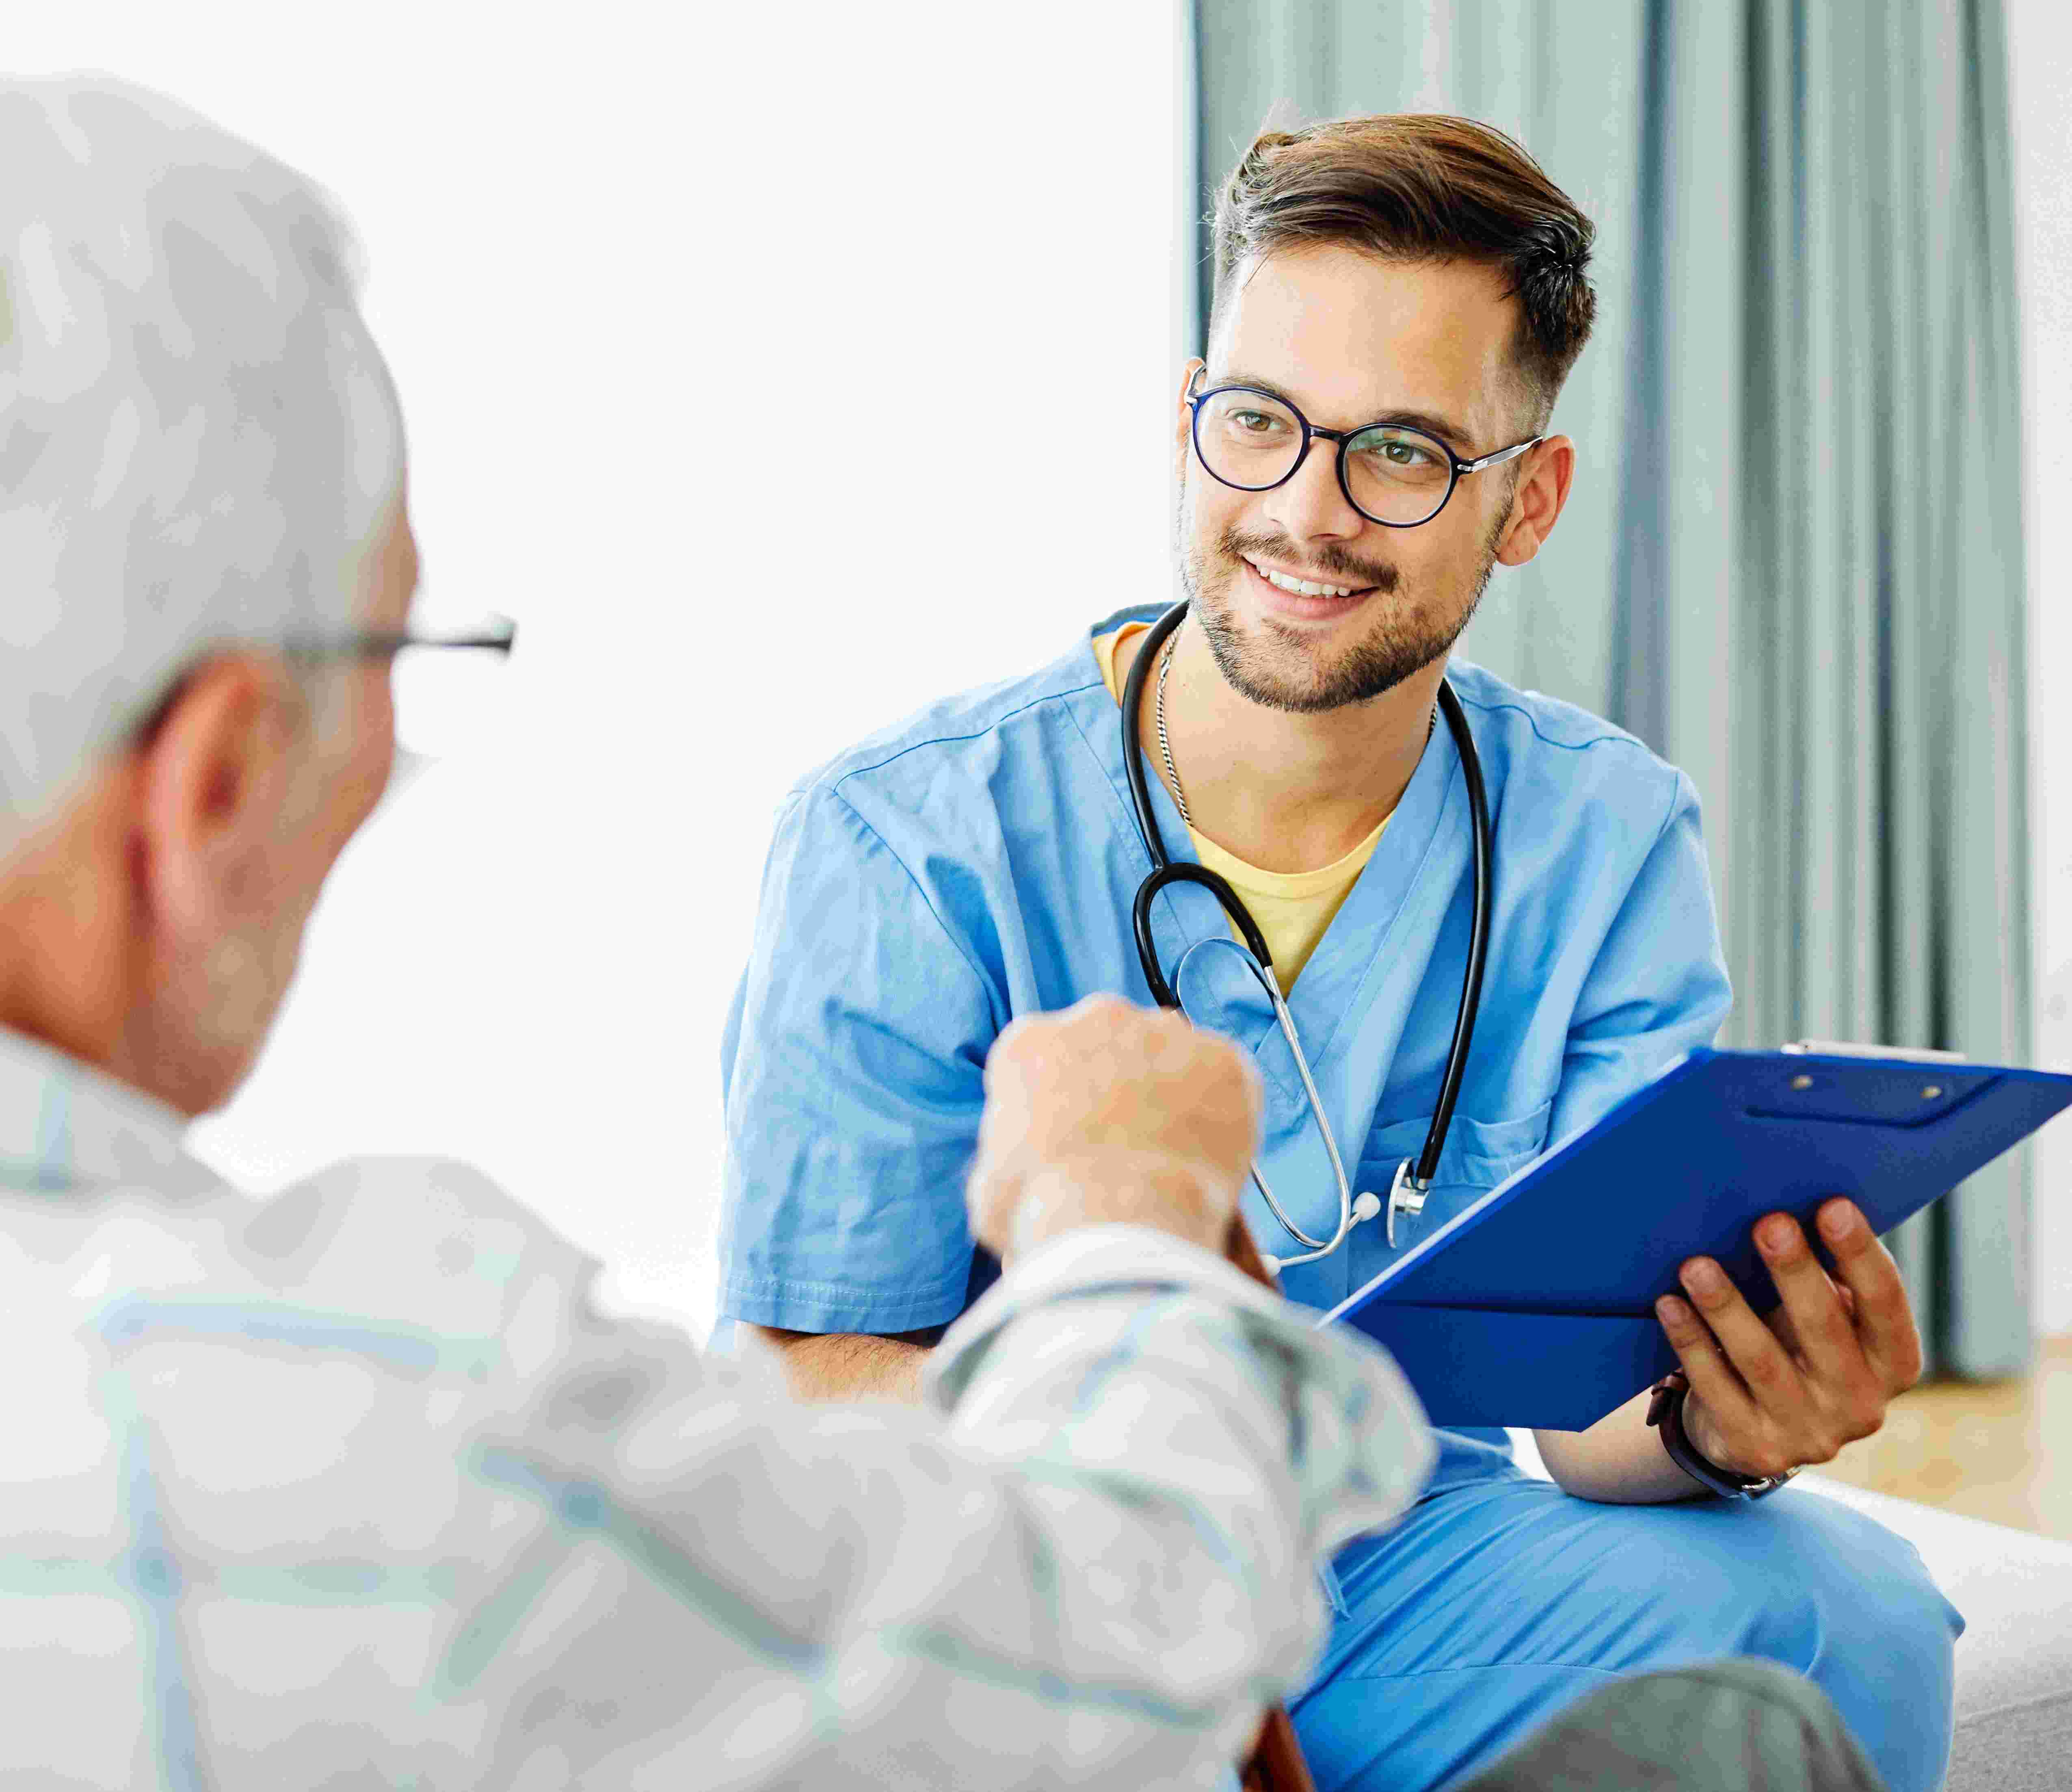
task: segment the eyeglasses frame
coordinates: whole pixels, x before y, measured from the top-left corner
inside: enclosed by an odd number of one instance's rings
[[[343,657],[392,661],[401,651],[411,647],[487,651],[508,657],[513,649],[517,624],[509,617],[491,614],[470,631],[453,634],[428,634],[409,629],[355,629],[335,633],[294,634],[276,639],[223,639],[213,644],[209,657],[245,648],[276,651],[294,659],[314,660]],[[203,661],[197,661],[180,672],[129,733],[133,747],[153,739]]]
[[[1313,441],[1321,438],[1336,445],[1336,477],[1342,495],[1358,514],[1381,527],[1406,528],[1424,526],[1442,512],[1463,477],[1507,462],[1548,438],[1540,435],[1473,459],[1462,459],[1448,444],[1422,428],[1381,419],[1348,430],[1336,430],[1313,425],[1294,402],[1267,388],[1233,382],[1186,397],[1190,407],[1190,436],[1198,462],[1209,476],[1231,489],[1252,492],[1273,491],[1290,481],[1302,467]],[[1445,492],[1429,515],[1412,522],[1401,522],[1376,517],[1364,510],[1352,494],[1346,475],[1346,458],[1350,440],[1377,427],[1397,430],[1432,443],[1448,459],[1450,481]],[[1198,432],[1202,405],[1211,398],[1231,392],[1250,393],[1270,401],[1292,414],[1303,431],[1301,447],[1288,471],[1275,481],[1261,487],[1245,487],[1215,472],[1202,448]],[[1190,385],[1207,372],[1198,368]]]
[[[364,659],[393,658],[409,647],[487,651],[508,656],[514,647],[516,625],[511,618],[492,615],[471,630],[455,634],[428,634],[407,628],[395,630],[357,629],[332,635],[319,634],[290,635],[278,643],[280,651],[295,657],[314,658],[342,656]]]

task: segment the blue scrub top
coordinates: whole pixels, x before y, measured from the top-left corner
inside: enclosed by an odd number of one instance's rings
[[[1124,767],[1122,719],[1092,653],[1092,636],[1161,613],[1153,606],[1119,612],[1035,676],[952,697],[866,741],[804,779],[784,800],[764,875],[756,937],[722,1046],[726,1135],[720,1312],[730,1318],[799,1331],[893,1334],[939,1326],[955,1318],[997,1273],[968,1231],[962,1193],[983,1104],[982,1069],[991,1042],[1015,1014],[1062,1008],[1095,991],[1150,1001],[1131,935],[1132,900],[1151,865],[1134,824]],[[1398,1231],[1405,1248],[1718,1030],[1730,1003],[1692,785],[1637,740],[1600,719],[1457,661],[1449,670],[1481,754],[1494,833],[1492,926],[1482,1007],[1459,1101],[1424,1214]],[[1473,901],[1472,828],[1455,741],[1436,728],[1376,850],[1297,981],[1289,1002],[1356,1193],[1387,1194],[1399,1161],[1419,1152],[1437,1099],[1458,1001]],[[1194,952],[1177,984],[1191,1017],[1240,1039],[1256,1055],[1267,1095],[1261,1167],[1282,1205],[1317,1237],[1335,1228],[1337,1191],[1292,1058],[1264,995],[1232,949]],[[1282,1274],[1290,1298],[1329,1309],[1393,1259],[1379,1220],[1359,1226],[1338,1252]],[[1154,904],[1154,930],[1167,974],[1190,943],[1231,934],[1209,893],[1181,884]],[[1302,1249],[1249,1188],[1244,1209],[1262,1250],[1288,1255]],[[1155,776],[1149,785],[1169,854],[1194,857],[1178,812]]]

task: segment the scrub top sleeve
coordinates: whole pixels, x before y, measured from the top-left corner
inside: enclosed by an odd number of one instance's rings
[[[1731,993],[1720,942],[1696,790],[1685,774],[1677,771],[1664,820],[1597,953],[1572,1015],[1548,1136],[1550,1145],[1588,1125],[1691,1048],[1711,1042],[1731,1005]]]
[[[794,795],[782,813],[765,873],[754,943],[728,1041],[720,1311],[726,1317],[801,1332],[893,1334],[946,1324],[964,1309],[973,1260],[962,1193],[983,1105],[982,1065],[1000,1025],[989,985],[910,869],[837,790],[817,786]]]

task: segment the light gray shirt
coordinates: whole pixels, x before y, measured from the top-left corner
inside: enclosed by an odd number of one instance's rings
[[[1266,1702],[1303,1675],[1323,1634],[1317,1554],[1402,1510],[1428,1473],[1433,1445],[1413,1395],[1378,1351],[1326,1333],[1211,1256],[1140,1227],[1090,1227],[1034,1252],[954,1328],[931,1362],[927,1410],[794,1406],[767,1353],[704,1358],[681,1334],[602,1317],[590,1303],[594,1264],[464,1165],[423,1159],[352,1161],[257,1202],[186,1155],[174,1112],[18,1035],[0,1032],[0,1780],[64,1786],[956,1787],[1217,1784]]]

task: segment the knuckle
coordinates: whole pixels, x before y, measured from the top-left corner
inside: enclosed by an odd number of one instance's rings
[[[1786,1380],[1786,1367],[1779,1355],[1770,1350],[1759,1350],[1752,1354],[1750,1360],[1738,1365],[1746,1379],[1753,1386],[1766,1389],[1775,1389]]]
[[[1765,1441],[1746,1453],[1744,1458],[1748,1473],[1758,1477],[1769,1478],[1783,1473],[1791,1465],[1787,1459],[1786,1453],[1773,1443]]]
[[[1111,993],[1099,993],[1083,998],[1067,1012],[1061,1024],[1075,1025],[1081,1030],[1117,1030],[1128,1027],[1137,1010],[1120,997]]]
[[[1861,1361],[1861,1353],[1856,1334],[1845,1313],[1837,1306],[1822,1314],[1813,1329],[1819,1340],[1832,1356],[1853,1364]]]

